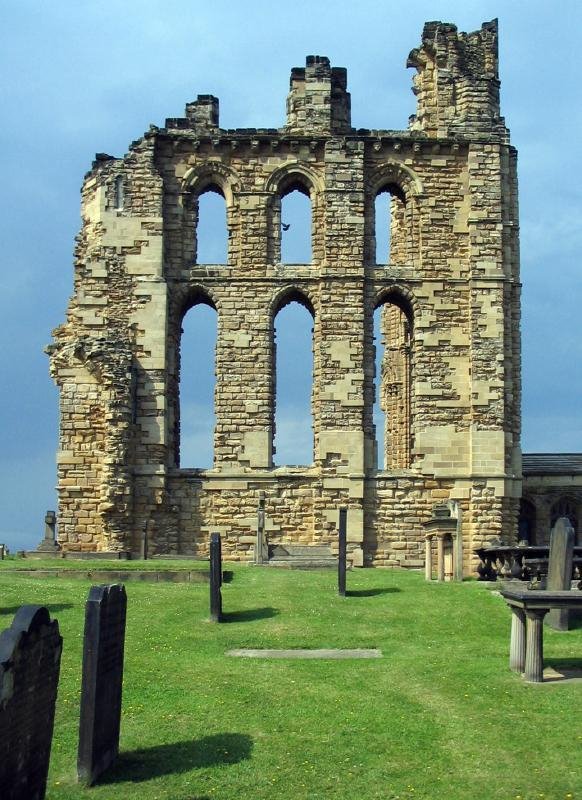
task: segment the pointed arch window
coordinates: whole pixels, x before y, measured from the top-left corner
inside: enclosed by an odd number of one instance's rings
[[[404,193],[398,185],[393,183],[387,183],[378,190],[375,196],[374,207],[374,255],[373,260],[377,265],[400,264],[405,264],[410,257],[411,235],[411,220]]]
[[[196,197],[196,250],[195,261],[199,264],[226,264],[228,260],[228,233],[226,201],[222,191],[216,184],[210,184]]]
[[[377,469],[384,470],[408,469],[411,465],[412,453],[412,410],[412,313],[408,303],[401,297],[389,296],[378,304],[374,314],[375,368],[374,393],[375,397],[373,417],[376,434]]]
[[[180,334],[178,365],[178,406],[175,420],[177,457],[176,462],[181,468],[211,468],[214,461],[214,441],[215,415],[214,404],[215,382],[215,356],[217,336],[217,315],[215,307],[209,299],[201,295],[193,299],[183,316]]]
[[[317,199],[313,185],[310,179],[302,173],[291,172],[269,182],[267,189],[271,194],[268,204],[268,258],[271,264],[311,264],[313,260],[315,237],[319,238],[317,248],[322,248],[314,221],[314,205]]]
[[[280,234],[281,248],[281,263],[307,264],[312,262],[312,244],[311,240],[312,218],[311,199],[308,191],[300,185],[295,188],[291,188],[282,195],[281,200]]]
[[[314,311],[308,300],[299,293],[290,293],[276,306],[273,317],[273,449],[275,465],[311,465],[314,459],[313,419],[312,412],[313,378],[313,331]]]

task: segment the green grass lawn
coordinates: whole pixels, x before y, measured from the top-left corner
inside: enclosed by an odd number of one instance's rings
[[[128,614],[120,759],[95,788],[83,789],[76,785],[76,755],[84,606],[90,581],[58,579],[34,580],[7,571],[0,573],[0,627],[7,627],[20,603],[44,603],[59,620],[64,646],[47,798],[53,800],[72,798],[162,800],[253,800],[287,798],[359,800],[413,798],[428,800],[582,799],[582,683],[527,684],[508,670],[510,613],[503,600],[478,583],[426,584],[420,574],[394,570],[359,570],[348,573],[348,598],[337,597],[335,573],[287,571],[234,565],[234,581],[223,586],[225,624],[208,623],[208,585],[127,583]],[[383,659],[340,661],[257,660],[225,658],[225,650],[241,647],[382,648]],[[562,633],[545,631],[546,664],[582,664],[582,633],[581,629]]]

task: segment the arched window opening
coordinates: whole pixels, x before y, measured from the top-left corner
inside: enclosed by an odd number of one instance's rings
[[[196,260],[198,264],[226,264],[228,259],[228,233],[226,203],[221,191],[216,186],[209,186],[198,198],[198,219],[196,228],[197,234],[197,256]]]
[[[377,470],[394,470],[410,468],[411,460],[411,365],[412,333],[411,318],[408,313],[392,302],[385,302],[376,309],[374,315],[375,368],[373,420],[376,432]]]
[[[553,528],[559,518],[566,517],[570,522],[576,533],[577,531],[577,513],[575,503],[568,498],[561,498],[551,507],[551,519],[550,517],[551,528]]]
[[[518,523],[518,542],[527,542],[529,546],[535,544],[536,514],[536,510],[534,504],[528,500],[522,497],[520,504]]]
[[[115,210],[122,210],[124,206],[124,177],[120,175],[115,178]]]
[[[282,196],[281,205],[280,228],[281,254],[281,263],[307,264],[312,262],[312,215],[311,202],[308,191],[301,186],[294,185]]]
[[[313,383],[313,315],[299,300],[291,300],[276,312],[274,323],[274,368],[273,373],[274,395],[274,465],[309,465],[313,463],[312,387]]]
[[[392,264],[404,264],[406,260],[407,249],[408,245],[407,238],[408,224],[407,226],[405,197],[400,187],[394,184],[388,184],[378,191],[375,200],[375,263],[383,265]]]
[[[179,412],[178,416],[179,436],[179,463],[182,468],[211,468],[213,464],[215,415],[214,410],[215,370],[215,355],[217,335],[217,315],[215,309],[203,300],[196,303],[183,317],[179,362]]]

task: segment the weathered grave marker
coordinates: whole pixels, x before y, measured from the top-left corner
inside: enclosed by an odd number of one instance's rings
[[[347,508],[343,507],[339,509],[338,555],[338,592],[341,597],[346,597],[346,579],[347,557]]]
[[[25,605],[18,610],[10,628],[0,633],[0,797],[4,800],[44,800],[51,747],[62,647],[62,641],[57,620],[51,621],[48,610],[42,606]]]
[[[574,542],[575,542],[575,532],[568,518],[562,517],[557,520],[551,533],[547,582],[547,591],[569,590],[571,586]],[[545,619],[547,625],[557,630],[564,631],[568,630],[569,624],[569,609],[554,609],[550,610]]]
[[[45,526],[44,539],[37,547],[37,551],[49,553],[53,554],[59,551],[59,546],[56,540],[56,511],[48,510],[45,515]]]
[[[119,584],[91,587],[86,605],[81,700],[77,770],[79,782],[91,785],[114,761],[118,754],[121,711],[124,651],[127,600],[124,586]]]
[[[142,535],[141,548],[141,557],[144,561],[148,559],[148,551],[149,547],[148,538],[148,523],[149,522],[145,521]]]
[[[221,592],[222,574],[221,551],[221,539],[219,533],[212,533],[210,541],[210,617],[213,622],[222,622],[222,597]]]
[[[268,559],[268,547],[265,534],[265,492],[260,490],[259,495],[257,511],[257,534],[254,558],[255,564],[264,564]]]

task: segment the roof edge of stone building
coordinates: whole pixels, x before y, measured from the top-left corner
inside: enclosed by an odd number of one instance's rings
[[[533,475],[554,474],[558,475],[567,474],[582,474],[582,453],[524,453],[522,470],[524,475]]]

